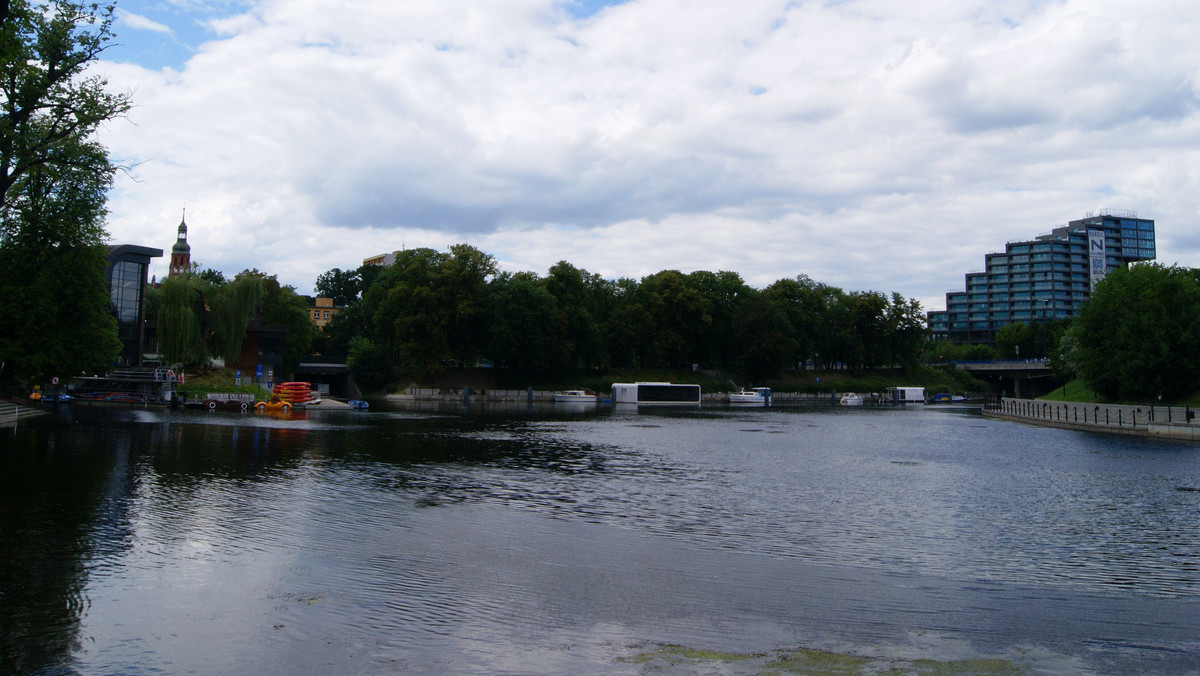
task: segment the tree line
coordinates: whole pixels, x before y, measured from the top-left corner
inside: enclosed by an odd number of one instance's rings
[[[199,271],[194,264],[190,272],[168,278],[158,287],[148,289],[145,316],[156,320],[158,352],[164,362],[189,367],[206,364],[215,358],[232,365],[239,357],[250,322],[257,316],[262,325],[284,329],[281,368],[291,373],[311,350],[316,331],[308,315],[310,303],[290,286],[280,284],[275,276],[255,270],[246,270],[227,281],[221,272],[210,269]]]
[[[87,75],[87,68],[110,43],[114,8],[67,1],[1,0],[0,5],[0,314],[6,318],[0,325],[0,389],[12,389],[17,382],[45,380],[50,374],[103,370],[113,362],[120,350],[116,321],[109,311],[104,221],[107,192],[117,168],[94,137],[100,124],[124,114],[131,107],[128,95],[108,92],[103,77]]]
[[[1150,403],[1175,400],[1194,394],[1200,382],[1200,270],[1152,263],[1142,263],[1113,271],[1099,283],[1067,329],[1061,332],[1051,356],[1051,365],[1062,379],[1081,378],[1098,395],[1113,401]]]
[[[735,272],[665,270],[639,279],[606,279],[561,260],[543,276],[533,272],[500,272],[493,257],[467,244],[456,244],[444,252],[424,248],[401,251],[391,265],[329,270],[316,280],[316,292],[341,308],[316,341],[316,349],[328,357],[347,360],[362,386],[377,387],[404,373],[420,376],[448,366],[467,366],[482,363],[546,375],[582,369],[673,368],[692,364],[738,370],[756,379],[809,363],[821,368],[862,369],[919,363],[925,342],[924,314],[918,301],[894,293],[848,292],[801,276],[779,280],[760,290],[750,286]]]

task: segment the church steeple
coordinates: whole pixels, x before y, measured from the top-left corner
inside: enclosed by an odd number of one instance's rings
[[[190,246],[187,242],[186,208],[183,217],[177,231],[177,239],[172,249],[168,278],[176,276],[178,274],[183,274],[190,271]]]

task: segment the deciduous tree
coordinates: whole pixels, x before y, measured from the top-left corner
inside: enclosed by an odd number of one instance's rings
[[[0,5],[0,313],[9,318],[0,329],[0,384],[19,379],[40,379],[53,372],[108,369],[119,350],[115,321],[109,316],[104,241],[105,196],[114,171],[104,148],[91,139],[98,125],[127,111],[129,97],[106,92],[104,79],[82,75],[111,39],[112,10],[75,2],[32,3],[25,0],[10,0]]]
[[[1072,358],[1090,387],[1102,396],[1125,401],[1155,401],[1159,397],[1170,399],[1192,390],[1200,380],[1200,360],[1195,349],[1200,342],[1200,289],[1193,270],[1156,264],[1141,264],[1113,271],[1096,287],[1088,301],[1080,308],[1072,332],[1076,345]]]

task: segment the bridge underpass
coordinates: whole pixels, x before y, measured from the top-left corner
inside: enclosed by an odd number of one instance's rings
[[[956,362],[956,368],[966,371],[983,380],[997,384],[1004,396],[1019,398],[1032,398],[1043,395],[1053,390],[1055,386],[1050,368],[1045,360],[1008,360],[1000,361]]]
[[[311,383],[315,388],[333,397],[349,399],[361,399],[362,395],[345,363],[306,362],[299,365],[295,373],[296,380]]]

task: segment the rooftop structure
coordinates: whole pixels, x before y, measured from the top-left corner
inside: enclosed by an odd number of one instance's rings
[[[1135,212],[1105,210],[1068,223],[1034,239],[1007,243],[1003,253],[985,254],[985,271],[966,273],[964,291],[947,292],[946,310],[927,312],[932,339],[961,344],[992,343],[997,329],[1015,322],[1034,323],[1072,316],[1089,297],[1093,288],[1111,270],[1132,262],[1155,259],[1154,220],[1139,218]]]
[[[323,328],[341,308],[335,307],[331,298],[317,297],[314,304],[309,310],[311,319],[318,330]]]
[[[187,234],[186,215],[185,213],[177,229],[177,238],[171,250],[171,256],[168,274],[168,278],[181,274],[185,274],[191,270],[190,257],[190,246],[187,241]]]
[[[363,259],[363,265],[373,265],[387,267],[394,263],[399,252],[393,252],[389,253],[384,253]]]

